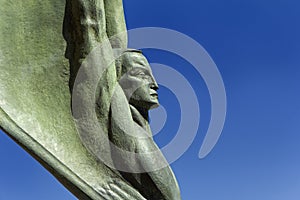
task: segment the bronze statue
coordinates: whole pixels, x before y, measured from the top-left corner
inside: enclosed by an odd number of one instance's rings
[[[148,110],[157,106],[158,102],[156,91],[158,87],[154,79],[147,60],[140,51],[127,49],[127,37],[122,0],[66,0],[66,2],[58,0],[38,0],[27,4],[21,4],[17,1],[1,2],[0,23],[0,68],[0,127],[12,138],[36,159],[79,199],[95,199],[115,200],[132,199],[137,200],[156,199],[180,200],[180,195],[176,180],[168,164],[153,140],[148,121]]]
[[[66,29],[65,36],[69,45],[66,52],[70,61],[71,67],[75,72],[73,76],[85,65],[98,69],[101,73],[96,91],[96,104],[95,108],[97,115],[97,119],[100,125],[101,130],[93,132],[82,131],[81,136],[82,141],[90,152],[101,161],[105,157],[102,152],[110,148],[109,152],[111,156],[112,162],[108,164],[104,162],[142,195],[145,199],[180,199],[180,194],[176,180],[166,161],[153,140],[148,120],[148,110],[159,105],[157,92],[158,86],[152,74],[150,66],[147,60],[139,50],[127,50],[127,39],[124,17],[117,19],[113,13],[122,11],[122,2],[118,1],[112,2],[97,0],[95,4],[90,1],[71,1],[73,14],[70,14],[67,5],[65,25]],[[113,64],[103,62],[101,56],[108,57],[110,53],[109,48],[113,51],[120,52]],[[81,81],[73,82],[76,78],[71,75],[70,87],[74,86],[73,90],[78,91],[77,85],[82,85]],[[75,114],[75,118],[80,119],[85,111]],[[108,136],[110,145],[104,145],[103,140]],[[90,67],[86,67],[85,75],[86,74],[95,72],[88,71]],[[74,13],[74,10],[80,10],[81,13]],[[97,136],[101,131],[102,137]],[[109,40],[109,44],[102,45]],[[161,165],[161,167],[153,168],[157,165]],[[111,27],[114,27],[114,31],[111,31]],[[97,51],[98,46],[102,47]],[[99,19],[99,14],[103,17]],[[85,124],[89,122],[79,122]],[[90,128],[83,127],[85,130]],[[72,35],[71,40],[69,35]]]

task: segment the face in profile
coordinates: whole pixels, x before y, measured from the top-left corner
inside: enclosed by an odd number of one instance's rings
[[[149,64],[146,58],[142,54],[141,52],[137,52],[124,52],[122,60],[122,76],[119,81],[120,84],[130,104],[137,108],[141,108],[149,110],[159,106],[157,90],[158,90],[158,86],[154,78]]]

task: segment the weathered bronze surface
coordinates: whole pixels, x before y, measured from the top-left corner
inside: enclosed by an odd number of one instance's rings
[[[0,127],[44,166],[79,199],[181,199],[176,180],[170,168],[152,138],[148,120],[148,110],[158,106],[157,92],[158,87],[146,58],[137,50],[128,50],[125,19],[121,0],[68,0],[64,2],[56,0],[29,0],[25,2],[0,1]]]

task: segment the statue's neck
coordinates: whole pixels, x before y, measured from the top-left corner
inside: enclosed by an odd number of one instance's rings
[[[137,110],[145,120],[149,123],[149,111],[146,109],[140,108],[136,108]]]
[[[131,105],[130,104],[131,113],[134,121],[142,127],[148,132],[151,132],[149,125],[149,117],[148,110],[144,109],[142,109],[135,107]]]

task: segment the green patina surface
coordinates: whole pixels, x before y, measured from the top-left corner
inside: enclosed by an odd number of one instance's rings
[[[106,166],[87,150],[99,149],[99,144],[94,141],[99,138],[98,129],[88,142],[96,147],[86,148],[81,141],[84,137],[78,133],[71,111],[70,76],[72,85],[77,73],[81,66],[81,61],[90,53],[91,49],[107,38],[126,30],[124,18],[122,0],[98,0],[92,1],[70,0],[66,2],[72,2],[70,18],[74,26],[69,31],[73,37],[66,38],[68,45],[63,38],[63,25],[65,10],[65,1],[55,0],[30,0],[24,1],[0,0],[0,127],[11,137],[43,165],[63,184],[75,195],[80,199],[113,199],[117,200],[128,199],[145,200],[140,191],[149,190],[149,184],[154,182],[150,199],[156,191],[161,192],[161,199],[180,199],[179,191],[176,180],[168,166],[161,170],[146,172],[148,182],[138,189],[122,177],[119,172]],[[99,88],[109,92],[100,98],[100,114],[107,115],[99,119],[100,123],[107,124],[113,85],[117,84],[115,68],[109,68],[101,80]],[[95,113],[95,102],[90,100],[89,96],[93,96],[95,91],[87,84],[78,92],[85,103],[81,113]],[[127,48],[127,36],[122,34],[110,41],[110,48]],[[116,130],[112,128],[112,140],[123,148],[129,140],[125,137],[121,138],[118,134],[125,130]],[[158,150],[151,138],[145,143],[135,139],[135,144],[141,152],[147,146]],[[132,118],[134,114],[127,110],[129,118],[117,113],[119,121],[134,123]],[[116,110],[130,107],[124,96],[124,100],[116,104]],[[141,157],[139,161],[143,161],[145,167],[155,163],[155,158],[148,159]],[[83,67],[88,77],[99,79],[90,70]],[[68,59],[64,57],[67,46],[71,48],[67,49]],[[87,119],[84,123],[89,124],[91,120]],[[105,51],[101,56],[107,58]],[[136,130],[127,129],[132,133]],[[148,127],[148,121],[144,125]],[[120,94],[124,95],[121,89]],[[93,19],[95,23],[91,25]]]
[[[69,62],[64,56],[66,44],[62,36],[62,25],[64,14],[65,2],[57,0],[34,0],[22,1],[0,0],[0,112],[0,127],[38,160],[80,199],[104,199],[107,192],[103,190],[103,184],[107,184],[108,180],[113,180],[115,176],[110,170],[96,162],[86,150],[79,139],[71,113],[69,85]]]

